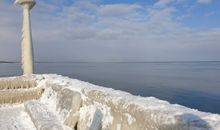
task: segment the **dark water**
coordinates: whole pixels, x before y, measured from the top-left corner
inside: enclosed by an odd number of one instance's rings
[[[136,95],[147,96],[152,96],[156,97],[160,99],[166,100],[172,103],[176,103],[203,111],[215,113],[220,113],[220,62],[181,62],[177,63],[171,62],[157,62],[153,63],[36,63],[36,73],[55,73],[90,82],[99,85],[129,92]],[[0,63],[0,76],[4,76],[21,75],[20,64],[16,63]]]

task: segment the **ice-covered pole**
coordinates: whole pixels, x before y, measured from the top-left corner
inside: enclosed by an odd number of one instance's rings
[[[32,39],[31,24],[30,15],[30,11],[34,6],[36,4],[35,0],[16,0],[15,3],[22,5],[23,9],[23,20],[22,37],[22,52],[21,50],[22,56],[22,64],[23,74],[32,74],[34,70],[34,65],[33,60],[34,62],[33,49]]]

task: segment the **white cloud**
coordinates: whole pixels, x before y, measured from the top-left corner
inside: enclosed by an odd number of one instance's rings
[[[142,7],[140,5],[134,4],[113,4],[109,5],[104,5],[100,6],[100,9],[98,10],[101,15],[127,15],[127,14],[135,12],[137,9],[141,9]]]
[[[212,2],[212,0],[197,0],[198,3],[203,4],[208,4]]]
[[[214,56],[219,52],[216,48],[220,48],[219,41],[220,29],[200,31],[183,26],[176,19],[178,18],[173,15],[176,11],[176,8],[165,6],[163,8],[147,7],[137,4],[102,4],[98,2],[82,1],[78,1],[70,6],[62,6],[62,9],[55,4],[46,3],[44,0],[39,0],[37,6],[31,11],[33,30],[33,36],[36,58],[38,60],[61,61],[59,60],[71,61],[130,61],[134,60],[139,61],[154,60],[191,60],[195,59],[199,60],[203,59],[217,59],[218,55]],[[17,54],[20,50],[21,20],[22,11],[20,7],[4,2],[0,1],[0,29],[0,60],[5,59],[19,60],[19,55]],[[167,4],[175,0],[170,0],[163,3],[163,4]]]
[[[167,5],[177,0],[159,0],[158,2],[153,5],[157,6],[161,6],[162,7]]]
[[[159,1],[155,3],[154,6],[155,7],[165,7],[169,5],[169,4],[178,3],[182,3],[186,1],[187,0],[157,0]]]

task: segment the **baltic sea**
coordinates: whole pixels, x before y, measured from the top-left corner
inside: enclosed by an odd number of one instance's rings
[[[35,73],[39,74],[54,73],[78,79],[92,83],[98,85],[112,88],[125,91],[131,93],[135,95],[146,96],[144,97],[151,96],[156,97],[160,99],[169,101],[171,103],[183,105],[192,108],[202,111],[216,113],[220,114],[220,62],[135,62],[113,63],[87,63],[55,62],[51,63],[47,62],[48,63],[35,63],[36,68]],[[0,77],[9,76],[21,75],[22,71],[20,67],[20,63],[0,63]]]

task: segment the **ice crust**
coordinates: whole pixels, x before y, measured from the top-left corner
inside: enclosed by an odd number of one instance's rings
[[[62,126],[64,130],[76,129],[81,130],[220,130],[220,115],[211,113],[203,112],[176,104],[171,104],[168,102],[152,97],[145,97],[135,96],[125,92],[95,85],[75,79],[72,79],[58,75],[52,74],[46,74],[44,75],[37,75],[31,76],[37,81],[37,87],[44,88],[44,92],[41,98],[36,102],[43,104],[44,108],[51,112],[63,126]],[[30,129],[36,129],[33,122],[38,122],[38,126],[42,123],[35,118],[35,121],[31,121],[31,114],[24,110],[28,103],[34,101],[30,101],[23,104],[13,105],[1,105],[0,110],[0,130],[5,129],[8,124],[12,124],[15,126],[11,130],[21,129],[22,130],[25,128]],[[2,118],[10,118],[6,115],[14,115],[15,119],[8,121]],[[22,111],[18,115],[18,109]],[[34,109],[29,109],[33,111],[34,113]]]

